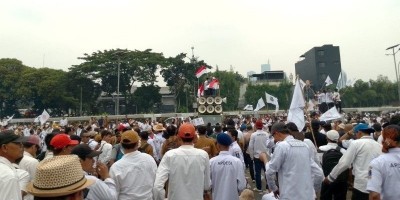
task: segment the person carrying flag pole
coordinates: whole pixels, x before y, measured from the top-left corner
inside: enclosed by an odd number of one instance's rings
[[[205,65],[202,65],[196,70],[195,75],[197,78],[198,88],[200,89],[199,79],[202,75],[207,73],[207,69]],[[204,86],[204,91],[205,95],[207,95],[207,91],[206,90],[208,89],[206,89],[208,86],[207,87],[208,83],[204,83],[203,88]]]

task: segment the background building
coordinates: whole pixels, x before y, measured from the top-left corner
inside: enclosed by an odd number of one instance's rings
[[[271,66],[269,62],[269,59],[267,64],[261,64],[261,73],[268,71],[271,71]]]
[[[314,90],[319,90],[325,85],[325,81],[328,75],[336,86],[341,69],[340,52],[338,46],[328,45],[324,45],[321,47],[314,47],[299,57],[303,58],[295,64],[295,71],[297,76],[298,74],[300,78],[305,81],[310,80]]]

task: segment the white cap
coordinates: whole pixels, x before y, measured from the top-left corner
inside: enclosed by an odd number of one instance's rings
[[[339,133],[335,130],[331,130],[327,132],[326,135],[328,139],[332,141],[336,141],[337,142],[339,138]]]

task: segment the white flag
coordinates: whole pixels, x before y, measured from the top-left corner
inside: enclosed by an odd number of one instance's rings
[[[265,104],[262,98],[261,97],[258,101],[258,102],[255,109],[254,110],[254,111],[258,111],[259,110],[265,106]]]
[[[320,116],[320,121],[326,121],[342,118],[342,117],[338,112],[335,106],[333,107]]]
[[[66,118],[64,119],[60,119],[60,126],[67,126],[68,124],[68,119]]]
[[[300,83],[301,89],[305,89],[304,88],[306,85],[306,83],[301,79],[300,78]]]
[[[267,104],[268,103],[275,105],[276,109],[275,110],[276,113],[279,109],[278,99],[275,97],[267,93],[265,93],[266,97]]]
[[[332,84],[333,84],[333,83],[330,77],[328,76],[330,75],[328,75],[325,81],[326,85],[327,86],[328,86]]]
[[[252,111],[253,111],[253,106],[249,104],[247,104],[244,108],[243,110]]]
[[[345,88],[345,84],[346,84],[343,79],[342,72],[340,72],[338,79],[338,81],[336,87],[338,90]]]
[[[12,120],[15,114],[14,114],[10,117],[7,116],[8,119],[5,121],[10,122]]]
[[[304,112],[303,110],[305,106],[305,103],[301,88],[299,79],[298,79],[295,86],[293,95],[289,111],[287,121],[295,123],[299,131],[300,131],[304,128],[305,124]]]
[[[41,124],[44,124],[50,117],[50,116],[46,110],[45,109],[41,115],[40,114],[40,119],[39,120]]]
[[[34,119],[34,123],[39,123],[40,121],[41,115],[40,115]]]

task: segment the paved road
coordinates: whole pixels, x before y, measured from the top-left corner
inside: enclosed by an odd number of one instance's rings
[[[246,169],[246,177],[248,181],[249,179],[251,188],[248,188],[254,191],[255,199],[256,200],[261,200],[262,198],[262,197],[266,192],[261,193],[257,192],[256,192],[252,189],[256,187],[255,183],[252,182],[250,176],[248,169]],[[350,191],[348,191],[346,200],[351,200],[351,196],[352,192]],[[265,184],[266,184],[264,179],[262,179],[263,188],[265,188]]]

